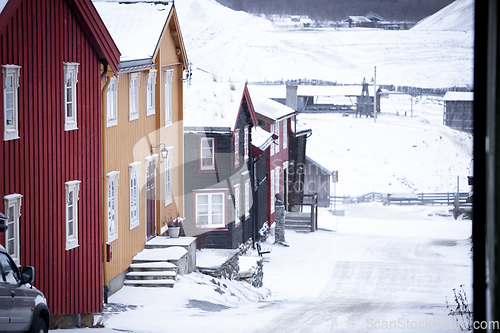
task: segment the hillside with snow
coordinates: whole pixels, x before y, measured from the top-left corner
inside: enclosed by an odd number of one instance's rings
[[[439,32],[415,30],[401,31],[390,31],[360,28],[350,29],[285,29],[276,27],[268,20],[242,12],[236,12],[219,4],[214,0],[179,0],[175,2],[188,57],[193,65],[221,77],[235,81],[250,81],[301,79],[319,79],[342,83],[360,83],[364,77],[371,78],[377,65],[377,83],[382,84],[405,85],[427,87],[471,86],[473,82],[473,31],[443,31]],[[471,18],[466,16],[459,21],[472,25]],[[456,16],[451,20],[459,20]]]
[[[457,0],[434,14],[422,20],[410,30],[419,31],[474,31],[474,7],[475,3],[474,0]]]

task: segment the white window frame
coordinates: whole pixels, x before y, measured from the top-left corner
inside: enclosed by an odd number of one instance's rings
[[[164,70],[164,87],[165,103],[164,107],[165,111],[165,127],[171,126],[172,124],[172,114],[173,116],[172,108],[172,85],[173,73],[173,69],[169,68],[165,69]]]
[[[139,196],[139,188],[140,170],[141,162],[134,162],[129,165],[129,209],[130,227],[130,231],[140,225],[140,221]]]
[[[239,129],[235,129],[234,134],[234,166],[237,167],[239,166]]]
[[[139,71],[134,73],[129,73],[129,121],[135,120],[139,118],[139,93],[140,79],[140,75]]]
[[[281,166],[280,168],[279,166],[275,168],[275,194],[281,193],[280,188],[280,180]]]
[[[249,128],[250,127],[246,126],[244,128],[244,157],[246,163],[249,159]]]
[[[275,145],[275,140],[273,139],[271,144],[270,155],[272,156],[274,155],[276,150]],[[270,124],[270,133],[275,134],[275,124]]]
[[[20,248],[19,227],[21,214],[22,196],[23,195],[14,193],[6,196],[4,196],[4,206],[8,224],[9,228],[5,233],[5,248],[9,253],[16,264],[16,265],[20,265]],[[13,209],[14,217],[12,224],[9,223],[9,215],[10,207],[14,208]],[[10,247],[9,242],[9,236],[12,235],[12,248]]]
[[[117,101],[118,81],[119,81],[117,77],[111,77],[106,92],[106,127],[111,127],[117,125]]]
[[[118,195],[119,175],[120,171],[113,171],[106,174],[107,184],[106,192],[107,198],[107,243],[110,243],[118,238]]]
[[[246,180],[245,183],[245,204],[244,202],[245,208],[244,206],[245,212],[245,219],[248,219],[250,215],[250,180]]]
[[[269,184],[270,188],[270,203],[271,213],[274,213],[275,211],[275,169],[271,170],[270,180]]]
[[[276,140],[275,149],[275,154],[280,152],[280,123],[278,122],[277,121],[274,127],[275,133],[278,137]]]
[[[234,186],[234,216],[235,226],[240,223],[240,184],[238,184]]]
[[[3,104],[4,126],[4,141],[10,140],[19,139],[19,97],[18,93],[20,73],[21,66],[13,65],[2,65],[2,70]],[[12,93],[12,124],[7,124],[7,94],[9,94]],[[11,81],[12,92],[7,92],[7,81],[9,77]]]
[[[79,225],[78,216],[78,206],[80,185],[81,181],[77,180],[72,181],[65,182],[65,214],[66,218],[65,222],[66,228],[66,245],[65,249],[70,250],[79,246],[78,229]],[[70,207],[73,207],[72,212],[70,212]],[[72,229],[70,226],[70,222],[72,222]],[[72,206],[69,206],[71,202]]]
[[[156,82],[157,70],[153,69],[150,69],[149,73],[147,75],[147,103],[146,116],[154,115],[155,113],[155,106],[156,100],[155,96]]]
[[[283,121],[283,140],[282,138],[283,145],[283,149],[287,149],[288,141],[288,130],[287,126],[288,120],[286,119],[284,120]]]
[[[173,160],[174,146],[169,146],[171,147],[167,147],[168,153],[167,157],[165,160],[165,207],[172,203],[173,201]]]
[[[200,139],[199,150],[200,154],[199,158],[200,162],[200,170],[204,171],[209,170],[215,170],[215,138],[209,137],[201,137]],[[210,149],[209,142],[211,142],[211,164],[209,165],[204,165],[203,163],[204,159],[208,161],[208,158],[204,157],[203,151]],[[208,144],[204,147],[204,141]]]
[[[64,89],[64,117],[65,121],[64,128],[65,131],[75,130],[78,129],[77,122],[77,94],[78,72],[79,63],[64,63]],[[71,81],[71,85],[68,85],[67,76],[71,74],[74,79]],[[72,108],[71,109],[71,116],[68,116],[68,107]]]
[[[208,228],[212,229],[217,228],[222,228],[226,227],[226,212],[225,208],[226,202],[226,192],[220,191],[222,192],[195,192],[195,201],[194,205],[195,209],[195,214],[196,226],[199,228]],[[212,198],[217,195],[218,196],[222,196],[222,222],[217,224],[211,223],[213,215],[212,213],[213,211]],[[200,225],[198,222],[198,216],[199,218],[198,211],[199,213],[198,204],[200,196],[207,196],[207,201],[208,211],[207,213],[208,217],[208,221],[207,225]]]

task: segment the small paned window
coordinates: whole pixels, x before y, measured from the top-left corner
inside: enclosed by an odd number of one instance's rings
[[[18,132],[19,125],[18,121],[19,117],[19,100],[18,93],[20,73],[21,66],[11,65],[2,65],[3,89],[4,130],[4,141],[11,140],[19,138],[19,130]]]
[[[248,180],[246,180],[245,185],[245,219],[248,219],[250,215],[250,181]]]
[[[240,159],[239,152],[239,129],[236,129],[234,133],[234,166],[237,167],[239,166],[239,157]]]
[[[270,185],[269,183],[270,189],[270,201],[271,213],[274,213],[275,211],[275,170],[271,170],[270,181]]]
[[[106,126],[109,127],[117,125],[117,99],[118,81],[117,77],[111,77],[107,88],[106,95]]]
[[[107,181],[107,242],[110,243],[118,238],[118,200],[117,195],[119,175],[119,171],[112,171],[106,175]]]
[[[130,73],[129,76],[129,121],[135,120],[139,118],[139,95],[140,77],[140,73]]]
[[[246,126],[244,128],[244,156],[245,162],[249,160],[249,128],[250,127]]]
[[[78,247],[78,205],[79,197],[80,181],[70,181],[65,183],[65,190],[66,212],[66,250],[70,250],[74,248]]]
[[[165,106],[165,127],[172,125],[172,87],[173,69],[165,69],[164,72],[164,85],[165,103],[164,108]]]
[[[271,144],[270,150],[270,154],[271,156],[275,154],[276,149],[275,147],[275,143],[276,143],[274,139]],[[270,127],[270,133],[276,134],[275,133],[275,124],[271,124]]]
[[[200,138],[200,170],[215,170],[215,142],[214,138],[202,137],[204,138]]]
[[[147,75],[147,109],[146,114],[147,116],[156,114],[155,113],[155,93],[156,79],[156,75],[157,71],[155,69],[151,69]]]
[[[225,227],[225,193],[221,192],[216,193],[196,193],[195,195],[196,201],[195,206],[196,210],[195,214],[196,218],[196,223],[197,227],[202,228],[216,228]]]
[[[283,132],[282,130],[283,136],[282,134],[283,149],[285,149],[287,148],[288,140],[288,133],[287,122],[286,118],[283,122]]]
[[[240,223],[240,185],[238,184],[234,186],[234,207],[235,205],[234,215],[235,225],[236,225]]]
[[[165,160],[165,207],[173,202],[173,159],[174,147],[167,147],[168,153],[167,157]]]
[[[138,226],[140,221],[139,218],[139,175],[141,162],[134,162],[129,165],[129,198],[130,210],[129,208],[130,214],[130,230],[131,230]]]
[[[76,87],[78,80],[78,63],[64,63],[64,98],[65,120],[65,131],[73,130],[77,130],[77,91]]]
[[[4,205],[6,212],[8,230],[4,233],[5,235],[5,247],[7,251],[11,256],[17,265],[21,264],[20,263],[20,249],[19,228],[21,213],[22,195],[18,194],[11,194],[4,197]]]

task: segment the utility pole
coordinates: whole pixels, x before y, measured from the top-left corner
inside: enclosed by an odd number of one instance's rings
[[[377,97],[376,80],[376,65],[374,68],[374,122],[376,122],[377,116]]]

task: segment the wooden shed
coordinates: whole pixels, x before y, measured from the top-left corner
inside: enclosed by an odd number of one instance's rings
[[[473,112],[474,92],[454,92],[448,91],[443,98],[444,103],[443,118],[443,124],[452,128],[472,132],[474,127],[473,120]]]
[[[0,146],[0,163],[2,172],[0,176],[0,210],[8,215],[10,232],[1,235],[0,241],[20,265],[35,266],[36,276],[34,285],[45,294],[52,315],[68,315],[70,319],[102,310],[102,242],[101,123],[100,77],[103,66],[118,72],[119,52],[90,0],[9,0],[0,10],[0,62],[2,69],[3,92],[0,97],[3,140]]]

